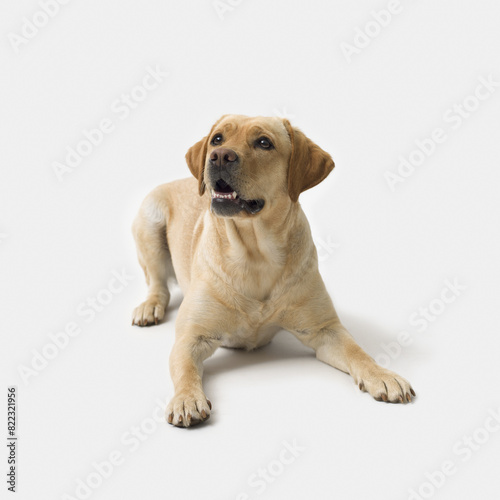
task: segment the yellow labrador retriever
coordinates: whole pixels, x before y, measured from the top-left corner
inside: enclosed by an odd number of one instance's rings
[[[134,310],[132,323],[141,326],[156,324],[163,318],[170,298],[166,280],[175,276],[184,294],[176,322],[176,339],[170,358],[170,369],[176,393],[167,406],[167,421],[175,426],[188,427],[209,419],[212,404],[205,396],[202,384],[203,363],[219,346],[254,349],[267,344],[280,329],[286,329],[315,351],[318,359],[351,375],[361,390],[369,392],[375,399],[397,403],[410,402],[415,393],[407,380],[380,366],[362,350],[340,322],[318,270],[318,258],[307,220],[298,202],[299,194],[324,180],[335,166],[331,157],[285,119],[273,117],[249,117],[238,115],[225,115],[214,124],[209,134],[189,149],[185,158],[194,178],[183,179],[159,186],[146,197],[133,224],[139,259],[149,287],[148,299]]]

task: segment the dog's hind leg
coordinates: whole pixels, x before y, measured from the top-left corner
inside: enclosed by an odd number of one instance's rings
[[[139,262],[144,272],[149,289],[147,299],[133,310],[132,325],[147,326],[151,324],[156,324],[163,319],[167,307],[170,299],[170,294],[166,281],[171,277],[175,277],[170,253],[167,242],[166,235],[167,214],[168,210],[163,194],[162,185],[149,194],[144,201],[133,223],[132,230],[136,244]]]

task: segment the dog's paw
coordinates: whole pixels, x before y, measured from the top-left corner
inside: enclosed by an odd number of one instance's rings
[[[198,393],[184,393],[176,395],[169,403],[166,410],[166,418],[169,424],[179,427],[189,427],[203,422],[210,418],[211,409],[212,407],[211,403],[202,392]]]
[[[370,369],[356,380],[360,390],[367,392],[374,397],[377,401],[381,401],[395,403],[404,403],[411,402],[413,397],[416,395],[410,384],[407,380],[393,372],[379,366]]]
[[[149,298],[134,309],[132,316],[132,325],[143,326],[148,326],[152,324],[156,324],[163,319],[167,305],[166,301],[156,297],[152,298]]]

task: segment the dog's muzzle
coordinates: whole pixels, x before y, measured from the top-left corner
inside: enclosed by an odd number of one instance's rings
[[[238,171],[240,167],[239,158],[235,151],[225,148],[216,148],[211,152],[207,167],[211,194],[212,199],[211,204],[212,211],[217,215],[228,217],[236,215],[243,210],[249,214],[254,215],[261,211],[266,201],[259,199],[246,199],[240,195],[238,187]]]

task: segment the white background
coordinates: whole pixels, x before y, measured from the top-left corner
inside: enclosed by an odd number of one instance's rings
[[[280,499],[408,499],[411,489],[438,499],[498,498],[500,433],[481,431],[490,411],[499,411],[499,278],[498,257],[500,89],[496,89],[456,128],[443,118],[450,108],[473,95],[481,77],[500,81],[499,3],[492,1],[403,1],[401,10],[349,63],[341,48],[373,18],[371,12],[387,8],[387,1],[287,1],[244,0],[220,18],[211,1],[72,0],[16,52],[10,39],[41,9],[35,0],[3,2],[1,18],[1,119],[0,246],[3,401],[8,385],[18,385],[18,498],[44,500],[76,497],[77,480],[87,481],[95,462],[104,462],[112,452],[121,453],[122,463],[88,497],[94,499],[180,498],[213,500],[242,498]],[[253,354],[221,350],[206,362],[205,390],[215,406],[209,424],[188,431],[150,420],[159,399],[162,406],[174,394],[167,367],[180,291],[174,293],[166,323],[145,330],[130,326],[131,310],[145,298],[146,288],[129,229],[142,198],[158,184],[190,175],[183,156],[223,113],[286,116],[333,156],[337,167],[326,181],[300,198],[320,247],[321,271],[341,318],[362,346],[375,358],[405,330],[413,341],[392,359],[389,367],[410,380],[418,395],[413,405],[380,404],[357,389],[350,377],[321,363],[289,334],[282,331],[269,346]],[[405,158],[438,127],[448,138],[392,192],[383,174],[397,171],[400,154]],[[52,167],[106,117],[116,126],[73,171],[58,179]],[[70,321],[77,324],[82,332],[25,383],[19,373]],[[111,109],[114,101],[129,92],[157,65],[169,75],[124,119]],[[447,279],[466,288],[421,332],[408,318],[439,297]],[[114,270],[134,277],[93,319],[77,312],[81,303],[105,290]],[[456,471],[438,488],[425,486],[426,476],[441,468],[444,461],[452,461]],[[278,464],[283,443],[295,441],[302,449],[292,464]],[[269,466],[274,475],[263,491],[247,482]],[[468,455],[458,442],[474,432],[482,444]],[[142,425],[144,441],[135,449],[129,433]],[[2,444],[2,472],[7,470],[6,448]],[[5,434],[5,409],[0,423]]]

